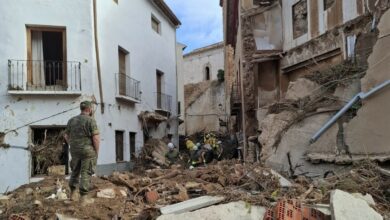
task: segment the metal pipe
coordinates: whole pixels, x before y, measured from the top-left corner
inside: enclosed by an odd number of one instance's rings
[[[388,80],[372,89],[368,92],[367,93],[361,92],[356,95],[338,112],[322,127],[321,127],[319,131],[316,132],[314,136],[310,139],[310,143],[313,143],[317,141],[322,135],[325,132],[344,114],[354,105],[357,101],[365,99],[369,97],[375,93],[389,85],[390,85],[390,80]]]

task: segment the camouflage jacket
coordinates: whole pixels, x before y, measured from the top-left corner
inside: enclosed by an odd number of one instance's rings
[[[66,132],[69,138],[69,142],[71,152],[87,152],[94,149],[93,146],[92,137],[99,134],[99,132],[95,119],[91,117],[86,115],[81,114],[74,117],[69,120],[67,125]]]

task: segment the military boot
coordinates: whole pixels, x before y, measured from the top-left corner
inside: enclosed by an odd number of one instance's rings
[[[70,197],[71,201],[78,201],[79,199],[79,194],[77,190],[71,190],[71,194]]]
[[[92,198],[90,198],[86,195],[82,195],[80,198],[81,207],[82,206],[86,206],[94,203],[94,199]]]

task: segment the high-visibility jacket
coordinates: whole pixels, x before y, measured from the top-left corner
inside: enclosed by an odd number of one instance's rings
[[[191,140],[187,140],[186,142],[186,146],[188,150],[192,151],[195,150],[195,145]]]

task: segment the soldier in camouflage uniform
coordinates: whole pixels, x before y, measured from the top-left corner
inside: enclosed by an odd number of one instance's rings
[[[70,119],[68,122],[66,130],[65,138],[70,147],[70,151],[72,159],[70,166],[72,171],[69,183],[71,191],[71,200],[76,201],[78,197],[77,190],[77,186],[79,186],[80,200],[82,205],[93,203],[93,199],[87,197],[89,190],[91,178],[95,171],[96,163],[99,150],[100,141],[99,132],[95,119],[92,116],[92,103],[88,101],[83,101],[80,105],[81,114]]]

